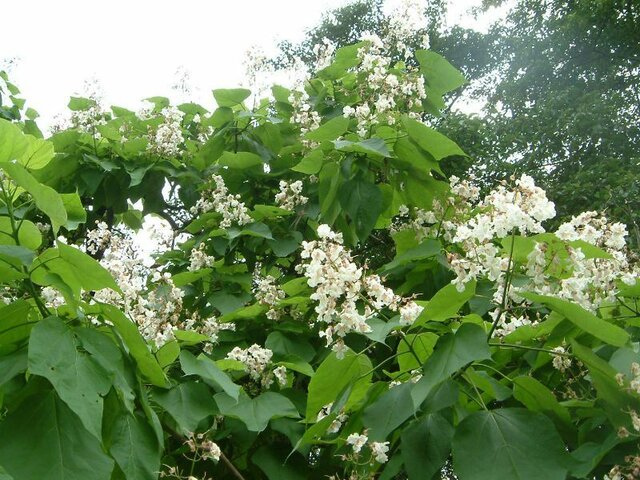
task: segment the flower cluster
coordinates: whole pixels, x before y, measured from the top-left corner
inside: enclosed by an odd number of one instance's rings
[[[71,115],[71,126],[84,133],[87,133],[91,135],[97,140],[102,139],[101,135],[97,129],[98,127],[106,124],[108,119],[107,114],[97,101],[89,107],[85,109],[73,111]]]
[[[258,268],[256,270],[253,279],[253,292],[259,303],[269,307],[266,316],[271,320],[276,320],[280,318],[282,312],[279,307],[279,303],[285,297],[285,293],[278,285],[275,278],[271,275],[261,276]]]
[[[211,179],[213,188],[208,188],[203,191],[195,206],[191,208],[191,213],[195,215],[199,212],[204,213],[214,211],[223,217],[220,223],[220,228],[230,228],[233,224],[242,225],[253,222],[251,218],[248,214],[248,209],[242,201],[240,195],[236,195],[230,194],[222,176],[213,174]]]
[[[629,382],[629,389],[639,395],[640,395],[640,364],[634,361],[631,365],[631,374],[633,378]],[[616,381],[622,388],[625,384],[625,375],[619,372],[616,376]]]
[[[200,434],[189,433],[187,440],[185,443],[193,454],[197,454],[203,460],[212,459],[217,462],[219,461],[222,454],[220,447],[214,442],[206,438],[205,434],[199,433]]]
[[[144,264],[142,253],[135,243],[131,232],[122,232],[118,235],[98,223],[98,228],[88,233],[87,237],[93,240],[87,244],[87,248],[101,248],[104,252],[100,262],[111,274],[120,288],[123,294],[106,289],[96,292],[89,300],[114,305],[123,310],[136,324],[142,336],[158,348],[174,338],[174,332],[178,329],[193,331],[205,335],[208,339],[203,347],[208,351],[213,343],[217,342],[218,332],[224,329],[233,329],[235,324],[220,324],[215,317],[201,318],[197,312],[190,314],[184,308],[183,301],[184,291],[174,285],[171,275],[167,272],[153,271]],[[50,301],[55,304],[57,296]]]
[[[277,367],[272,371],[269,370],[273,353],[270,349],[261,347],[256,344],[244,349],[236,347],[227,354],[227,359],[235,360],[244,364],[246,371],[253,380],[260,383],[263,387],[268,388],[273,382],[274,375],[280,386],[286,385],[286,368],[282,366]]]
[[[296,91],[291,93],[288,99],[289,102],[292,106],[294,112],[290,119],[290,122],[299,125],[302,134],[303,134],[316,129],[320,126],[321,118],[318,112],[314,110],[312,106],[309,102],[309,95],[304,91]],[[304,139],[303,144],[311,149],[315,144]]]
[[[201,243],[197,248],[193,248],[190,253],[190,264],[187,271],[195,271],[213,266],[214,261],[214,257],[207,255],[205,251],[206,247],[206,243]]]
[[[369,442],[368,445],[372,456],[375,461],[382,464],[388,461],[389,442]],[[360,453],[362,449],[367,443],[369,440],[365,430],[364,434],[353,433],[348,436],[346,440],[347,444],[352,446],[353,451],[356,455]]]
[[[164,121],[153,131],[149,135],[149,143],[147,149],[154,154],[165,156],[174,156],[180,154],[180,146],[184,141],[182,129],[182,120],[185,114],[175,107],[165,107],[161,112]]]
[[[304,242],[301,257],[304,261],[296,267],[297,271],[304,274],[310,287],[316,289],[310,298],[318,303],[315,308],[317,316],[315,322],[327,324],[320,334],[340,358],[346,350],[343,338],[349,333],[353,332],[363,334],[370,332],[371,328],[365,321],[384,307],[396,312],[402,307],[401,320],[404,325],[412,324],[423,309],[411,301],[407,302],[382,284],[380,277],[376,275],[365,275],[362,269],[355,264],[349,250],[344,247],[342,234],[333,232],[328,225],[320,225],[317,230],[319,241]]]
[[[302,181],[298,180],[290,183],[286,181],[282,180],[279,183],[279,192],[275,197],[275,202],[277,206],[284,209],[293,211],[296,206],[306,204],[308,200],[308,197],[302,195],[303,185]]]
[[[344,410],[340,410],[332,422],[327,429],[327,434],[334,434],[339,432],[343,425],[348,419],[348,415],[344,414]],[[318,413],[316,421],[318,422],[329,415],[333,406],[333,401],[323,407]]]

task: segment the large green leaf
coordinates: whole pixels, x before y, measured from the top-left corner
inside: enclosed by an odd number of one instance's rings
[[[198,424],[208,416],[216,414],[218,410],[212,394],[208,387],[204,383],[190,382],[184,382],[167,391],[158,391],[153,394],[153,400],[165,409],[177,423],[182,430],[183,434],[196,431]]]
[[[411,393],[412,383],[405,383],[394,387],[383,393],[378,399],[364,410],[363,423],[369,430],[368,437],[374,441],[383,441],[392,432],[414,414],[416,410],[413,403]]]
[[[452,317],[456,316],[461,307],[475,295],[476,281],[471,281],[466,284],[463,292],[459,292],[454,284],[449,284],[441,289],[429,300],[424,309],[416,321],[414,325],[420,325],[429,320],[434,321],[444,321]]]
[[[362,241],[366,239],[375,225],[377,220],[383,209],[383,197],[380,188],[375,184],[360,178],[356,178],[346,182],[340,187],[339,194],[339,200],[342,207],[349,215],[353,224],[354,224],[357,237]]]
[[[310,131],[303,136],[307,139],[320,142],[334,140],[342,135],[349,128],[349,119],[341,116],[332,119],[324,123],[314,130]]]
[[[203,355],[197,358],[187,350],[183,350],[180,354],[180,362],[182,369],[186,375],[195,375],[199,376],[208,383],[210,383],[215,387],[223,390],[229,396],[237,401],[241,390],[239,386],[232,381],[229,376],[218,367],[215,362]]]
[[[418,121],[405,116],[403,122],[409,136],[420,148],[432,155],[435,160],[439,161],[444,158],[451,156],[467,156],[461,148],[453,141],[442,134]]]
[[[570,415],[566,408],[562,407],[557,400],[552,392],[535,378],[528,376],[521,376],[513,379],[514,387],[514,397],[530,410],[546,413],[550,412],[555,415],[561,420],[565,422],[570,422]]]
[[[403,460],[409,480],[430,480],[435,474],[440,472],[450,453],[454,429],[450,423],[440,414],[430,414],[412,424],[403,431],[401,437],[401,450]]]
[[[347,350],[343,359],[338,359],[333,352],[329,354],[317,369],[308,386],[308,395],[306,413],[307,422],[315,422],[319,411],[326,405],[335,401],[343,390],[349,386],[353,386],[346,406],[354,405],[363,398],[370,384],[372,364],[369,358],[365,355],[357,354],[351,350]]]
[[[17,410],[9,414],[0,424],[0,463],[15,480],[110,480],[114,462],[103,452],[100,442],[85,429],[81,421],[56,395],[53,390],[43,395],[32,396],[25,400]]]
[[[100,439],[103,407],[103,397],[110,389],[111,383],[108,373],[90,356],[80,350],[78,341],[73,331],[61,320],[55,317],[50,317],[38,323],[32,330],[29,342],[28,362],[30,373],[42,376],[49,380],[62,400],[78,415],[87,430]]]
[[[345,140],[338,140],[334,141],[334,145],[337,150],[345,152],[359,153],[367,155],[390,157],[391,155],[383,139],[379,138],[369,138],[356,142]]]
[[[29,145],[28,137],[21,131],[19,127],[11,122],[4,119],[0,119],[0,162],[11,162],[15,160],[20,160],[28,149]]]
[[[213,90],[213,95],[219,107],[232,107],[236,105],[240,104],[251,95],[251,91],[247,89],[239,88],[234,89],[219,89]]]
[[[508,408],[473,413],[467,417],[457,426],[453,440],[453,451],[454,471],[460,480],[484,480],[507,479],[532,480],[565,480],[568,467],[568,453],[552,422],[545,415],[522,409]]]
[[[293,403],[286,397],[278,393],[272,392],[265,392],[254,398],[251,398],[243,394],[237,401],[225,393],[216,394],[214,398],[222,414],[236,418],[242,421],[247,427],[248,431],[259,432],[264,430],[271,419],[286,417],[297,418],[299,414]]]
[[[577,304],[561,299],[529,293],[526,293],[522,296],[528,299],[545,305],[552,310],[562,315],[582,330],[603,341],[612,345],[620,347],[625,345],[629,340],[629,334],[621,328],[597,317],[584,309]]]
[[[157,440],[152,428],[144,418],[139,415],[122,412],[116,418],[111,420],[105,427],[105,442],[109,451],[124,474],[127,480],[156,480],[160,471],[161,453]]]
[[[411,370],[420,368],[431,354],[438,339],[438,335],[432,332],[425,332],[417,334],[408,334],[404,336],[404,340],[398,342],[397,352],[398,356],[397,358],[400,371],[407,372]]]
[[[165,375],[162,369],[150,351],[148,346],[140,334],[135,324],[123,313],[117,308],[111,305],[105,304],[100,304],[98,311],[111,321],[127,347],[131,355],[135,360],[139,370],[146,379],[156,386],[165,387],[168,383]]]
[[[442,95],[458,88],[466,83],[464,76],[443,57],[437,53],[430,50],[419,50],[414,54],[420,65],[420,69],[427,81],[428,86],[432,92],[437,94]]]
[[[67,213],[62,198],[54,189],[39,182],[21,165],[17,163],[0,163],[0,168],[4,169],[11,179],[19,186],[31,194],[37,207],[51,219],[54,233],[58,231],[60,226],[64,226],[67,222]]]
[[[428,359],[423,368],[423,377],[415,384],[412,394],[415,407],[419,407],[435,386],[469,363],[474,361],[491,358],[485,331],[477,325],[469,323],[463,323],[455,334],[449,333],[439,339],[433,353]]]
[[[50,285],[51,283],[48,273],[52,273],[60,277],[72,290],[78,299],[81,290],[94,291],[106,288],[110,288],[117,292],[121,292],[111,274],[94,259],[85,253],[74,247],[58,242],[57,248],[51,248],[42,253],[35,262],[33,269],[33,281],[41,285]]]
[[[409,249],[399,254],[390,262],[382,266],[379,273],[386,273],[398,267],[420,260],[432,257],[440,253],[442,247],[439,241],[434,239],[426,239],[417,246]]]
[[[226,166],[232,169],[244,169],[263,165],[263,159],[254,153],[246,152],[238,152],[236,153],[225,151],[218,160],[218,165]]]
[[[22,220],[16,222],[16,226],[18,229],[18,241],[20,245],[31,250],[37,250],[40,246],[42,242],[42,234],[35,224],[31,221],[22,219]],[[12,236],[12,229],[10,217],[0,217],[0,245],[16,245],[15,239]]]

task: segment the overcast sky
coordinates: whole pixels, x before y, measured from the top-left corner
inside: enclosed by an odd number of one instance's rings
[[[178,69],[188,72],[194,100],[210,108],[214,106],[210,89],[237,86],[244,78],[243,57],[249,47],[259,45],[272,54],[279,40],[302,40],[305,31],[319,22],[322,12],[348,3],[344,0],[239,0],[231,1],[199,0],[111,0],[107,2],[80,0],[22,0],[13,3],[10,10],[4,9],[2,41],[0,48],[0,60],[16,56],[17,62],[11,73],[11,79],[19,86],[29,105],[39,111],[41,127],[49,127],[55,114],[64,113],[70,95],[81,92],[85,79],[96,78],[103,88],[105,104],[115,104],[135,108],[142,98],[157,95],[171,96]],[[479,4],[477,0],[454,0],[450,8],[449,23],[462,23],[466,26],[482,27],[488,25],[489,17],[477,22],[466,13],[469,7]]]

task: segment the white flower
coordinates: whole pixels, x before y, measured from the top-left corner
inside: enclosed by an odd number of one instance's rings
[[[386,463],[388,460],[387,452],[389,451],[389,442],[371,442],[370,447],[372,453],[375,457],[375,460],[379,463]]]
[[[352,446],[354,453],[359,453],[366,444],[368,440],[367,436],[362,434],[352,433],[347,438],[346,443]]]
[[[408,301],[405,305],[401,306],[399,310],[400,314],[400,325],[406,326],[407,325],[412,325],[420,314],[421,314],[424,308],[419,305],[413,301]]]

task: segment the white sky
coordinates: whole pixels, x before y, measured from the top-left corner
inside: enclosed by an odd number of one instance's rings
[[[5,9],[0,60],[16,56],[18,60],[10,75],[31,107],[39,111],[41,127],[49,127],[55,114],[64,113],[70,96],[81,91],[85,80],[95,78],[101,85],[106,105],[115,104],[135,109],[141,99],[157,95],[172,96],[171,86],[176,83],[178,67],[188,72],[194,100],[209,108],[215,107],[210,89],[234,87],[240,84],[244,75],[242,60],[247,49],[258,44],[268,53],[276,53],[275,45],[280,40],[302,40],[305,30],[317,24],[323,12],[349,2],[342,0],[180,0],[112,0],[105,2],[82,0],[22,0],[12,4],[10,11]],[[448,23],[461,23],[477,28],[488,24],[489,18],[479,22],[464,14],[468,8],[478,4],[478,0],[452,0]]]

